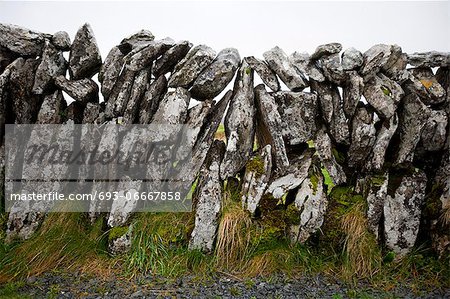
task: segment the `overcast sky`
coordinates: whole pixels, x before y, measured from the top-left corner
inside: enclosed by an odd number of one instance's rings
[[[288,53],[295,51],[313,52],[317,45],[329,42],[342,42],[344,49],[351,46],[363,51],[377,43],[397,43],[406,52],[425,51],[429,50],[450,51],[450,12],[449,1],[431,2],[296,2],[267,1],[263,2],[252,1],[244,2],[193,1],[131,2],[0,2],[0,22],[12,23],[48,33],[53,33],[60,30],[67,31],[73,40],[76,31],[85,21],[91,24],[104,59],[111,47],[120,42],[122,38],[141,29],[148,29],[158,38],[171,37],[175,40],[188,40],[196,44],[207,44],[217,51],[226,47],[237,47],[242,57],[250,55],[262,57],[262,53],[276,45],[280,46]]]

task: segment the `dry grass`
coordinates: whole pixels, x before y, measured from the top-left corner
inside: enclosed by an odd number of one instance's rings
[[[439,218],[439,221],[443,224],[441,225],[446,226],[450,224],[450,200],[448,200],[445,205],[443,205],[441,214]]]
[[[275,273],[280,272],[286,271],[286,264],[291,258],[293,253],[284,247],[279,249],[271,250],[255,256],[248,261],[245,266],[242,275],[246,277],[253,277],[271,275]]]

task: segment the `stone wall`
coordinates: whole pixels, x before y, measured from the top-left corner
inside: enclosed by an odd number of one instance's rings
[[[7,24],[0,24],[0,125],[4,136],[4,123],[106,123],[143,124],[158,123],[187,124],[196,130],[191,165],[194,170],[183,174],[190,186],[198,177],[195,204],[196,219],[189,246],[207,251],[213,250],[222,202],[223,181],[238,177],[243,208],[256,217],[261,217],[260,202],[264,197],[283,199],[290,193],[292,200],[283,204],[292,206],[300,221],[290,229],[292,242],[304,242],[319,230],[327,219],[330,206],[330,184],[326,184],[322,171],[329,174],[335,189],[344,186],[365,199],[369,227],[384,247],[404,255],[413,247],[420,232],[432,241],[433,247],[441,254],[448,250],[450,241],[449,154],[450,53],[431,52],[407,54],[397,45],[375,45],[363,53],[353,48],[343,50],[340,43],[321,45],[311,54],[296,52],[289,55],[277,46],[266,51],[261,59],[253,57],[241,58],[237,49],[228,48],[218,52],[205,45],[194,46],[188,41],[176,42],[169,38],[157,40],[150,31],[143,30],[124,39],[102,59],[91,27],[87,23],[80,28],[72,43],[67,33],[46,34]],[[44,216],[10,212],[7,230],[10,236],[29,237]],[[214,138],[222,119],[225,127],[226,143]],[[120,220],[109,217],[109,226],[121,226],[128,220],[127,216]],[[118,240],[118,246],[125,247],[130,232]],[[235,76],[234,87],[218,99],[224,90]],[[67,106],[62,90],[76,100]],[[255,86],[255,74],[264,83]],[[98,73],[99,86],[91,78]],[[70,50],[69,62],[62,54]],[[99,91],[105,102],[99,103]],[[188,109],[195,98],[197,105]]]

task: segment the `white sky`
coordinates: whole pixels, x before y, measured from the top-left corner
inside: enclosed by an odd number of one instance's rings
[[[53,33],[60,30],[67,31],[73,40],[76,31],[85,21],[91,24],[104,59],[110,48],[119,42],[124,37],[141,29],[149,29],[157,38],[170,37],[176,40],[188,40],[195,44],[205,43],[218,51],[226,47],[235,47],[240,51],[241,57],[252,55],[262,58],[262,53],[276,45],[284,49],[288,54],[297,51],[313,52],[317,45],[329,42],[342,42],[344,49],[352,46],[364,52],[372,45],[378,43],[396,43],[402,47],[404,52],[409,52],[434,50],[450,52],[450,12],[449,1],[433,2],[290,2],[273,1],[223,2],[216,1],[200,2],[185,1],[141,2],[6,2],[0,1],[0,22],[11,23],[48,33]]]

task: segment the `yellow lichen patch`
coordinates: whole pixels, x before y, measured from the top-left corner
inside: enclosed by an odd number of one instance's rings
[[[425,88],[429,89],[433,84],[433,83],[431,80],[427,80],[424,79],[420,80],[420,81]]]

